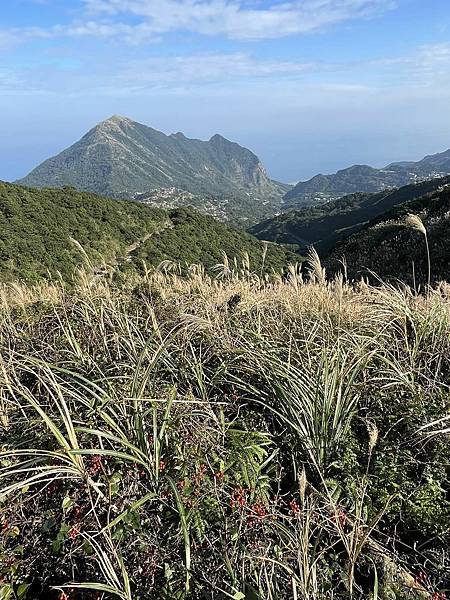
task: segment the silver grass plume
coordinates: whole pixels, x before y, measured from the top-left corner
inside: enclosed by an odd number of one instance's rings
[[[307,257],[307,261],[309,265],[311,272],[311,278],[319,283],[326,283],[326,277],[325,268],[323,268],[321,263],[320,258],[316,250],[313,246],[310,246],[308,250]]]
[[[404,223],[408,228],[412,229],[421,233],[424,237],[426,245],[427,257],[428,268],[428,272],[427,289],[429,290],[431,282],[431,262],[427,231],[425,226],[421,218],[417,215],[411,213],[406,215]]]
[[[411,213],[406,215],[404,224],[409,228],[413,229],[420,232],[421,233],[425,236],[427,236],[427,232],[422,220],[421,219],[418,215],[412,214]]]

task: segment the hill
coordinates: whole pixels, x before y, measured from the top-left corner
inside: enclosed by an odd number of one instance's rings
[[[113,116],[97,125],[73,145],[56,156],[45,161],[17,183],[35,187],[60,187],[68,185],[84,191],[89,191],[112,197],[129,199],[138,194],[145,194],[159,188],[177,188],[195,194],[204,194],[212,196],[230,196],[252,198],[253,212],[265,203],[271,203],[275,208],[279,206],[286,187],[270,180],[260,160],[251,151],[216,134],[208,141],[187,138],[181,133],[168,135],[125,117]]]
[[[352,193],[361,192],[374,193],[419,182],[442,177],[450,174],[450,149],[442,153],[427,156],[418,162],[403,162],[393,163],[381,169],[376,169],[366,165],[355,165],[339,171],[335,174],[327,175],[320,174],[307,181],[300,182],[284,196],[284,205],[299,208],[305,205],[329,201]]]
[[[345,256],[348,275],[351,279],[359,278],[363,275],[372,279],[371,271],[375,273],[384,280],[400,280],[414,287],[426,284],[428,277],[428,269],[426,247],[424,237],[421,233],[405,225],[405,217],[409,214],[415,214],[419,216],[426,227],[430,249],[431,265],[431,282],[450,281],[450,182],[443,188],[396,207],[387,213],[373,220],[358,232],[336,245],[326,262],[329,270],[333,272],[343,268],[339,261]]]
[[[0,280],[19,278],[30,280],[61,274],[64,279],[70,280],[75,268],[83,259],[83,253],[71,239],[77,239],[93,263],[100,263],[104,260],[111,264],[123,263],[128,268],[140,268],[143,259],[156,266],[162,259],[180,262],[199,262],[209,268],[222,260],[222,250],[232,258],[247,252],[253,262],[260,263],[264,244],[250,235],[189,209],[166,211],[148,207],[135,202],[108,199],[86,192],[79,192],[72,188],[54,189],[34,189],[0,182]],[[267,268],[281,269],[287,261],[287,253],[272,243],[268,249],[265,263]]]
[[[275,208],[274,203],[266,200],[255,206],[255,199],[250,195],[245,194],[241,196],[213,196],[205,194],[196,194],[176,188],[158,188],[146,193],[134,195],[133,200],[153,207],[169,209],[191,206],[203,214],[213,217],[221,221],[229,223],[245,229],[261,220],[273,216]]]
[[[258,238],[286,244],[296,244],[302,249],[309,245],[314,244],[321,253],[330,251],[336,242],[354,233],[372,219],[390,210],[395,206],[416,198],[440,188],[450,182],[450,177],[441,179],[435,179],[417,184],[405,186],[399,189],[382,192],[376,194],[360,193],[355,193],[322,205],[289,211],[250,228],[249,231]]]

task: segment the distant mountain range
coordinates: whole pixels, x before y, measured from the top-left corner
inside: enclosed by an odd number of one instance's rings
[[[344,239],[364,227],[367,222],[391,210],[396,206],[434,192],[441,189],[450,183],[450,177],[440,179],[434,179],[392,190],[376,193],[355,193],[321,205],[289,211],[254,226],[249,229],[252,234],[263,240],[287,244],[295,244],[300,252],[304,252],[309,245],[314,245],[320,253],[328,253],[339,240]]]
[[[331,175],[319,175],[293,186],[271,180],[258,157],[249,150],[216,134],[208,141],[188,138],[181,133],[168,135],[125,117],[116,115],[98,124],[77,142],[56,156],[45,161],[17,183],[38,188],[72,186],[79,190],[88,191],[115,198],[139,200],[151,205],[173,208],[190,203],[203,213],[240,226],[248,227],[289,209],[316,206],[353,193],[375,193],[444,176],[450,174],[450,151],[426,157],[420,161],[392,163],[381,170],[364,165],[355,165]]]
[[[345,258],[346,268],[348,278],[358,280],[363,276],[375,283],[381,278],[386,281],[401,281],[416,289],[426,284],[428,277],[428,269],[426,247],[423,233],[405,226],[405,218],[407,214],[415,214],[421,218],[426,228],[429,242],[431,263],[431,282],[450,281],[450,177],[446,183],[430,193],[402,204],[372,220],[357,232],[337,244],[325,261],[329,275],[342,270],[342,259]]]
[[[320,174],[307,181],[300,182],[284,195],[284,208],[300,208],[304,206],[326,202],[346,195],[358,192],[370,192],[374,193],[386,190],[436,178],[440,178],[450,174],[450,149],[442,153],[428,156],[417,162],[403,162],[393,163],[382,169],[378,169],[365,165],[355,165],[331,175],[324,175]]]
[[[167,211],[153,208],[135,202],[110,199],[87,192],[80,192],[72,188],[56,189],[36,189],[0,182],[0,282],[23,279],[30,281],[51,277],[61,278],[70,282],[78,265],[88,256],[91,263],[101,270],[103,263],[118,270],[142,269],[144,263],[155,266],[164,261],[173,261],[182,265],[198,263],[208,269],[223,261],[223,251],[232,260],[236,257],[239,263],[244,253],[248,254],[252,268],[258,272],[262,269],[279,271],[295,258],[285,249],[275,244],[266,245],[248,234],[188,208],[181,208]]]
[[[155,264],[161,259],[201,262],[209,266],[220,259],[220,250],[247,249],[255,256],[260,243],[223,225],[184,208],[190,206],[207,216],[245,229],[260,240],[289,245],[301,256],[311,244],[324,256],[338,248],[351,254],[355,265],[376,265],[376,258],[370,261],[363,247],[363,240],[369,241],[380,237],[379,229],[371,230],[373,219],[382,219],[397,208],[431,194],[440,194],[450,183],[450,150],[426,157],[417,162],[399,162],[377,169],[364,165],[355,165],[331,175],[318,175],[307,181],[291,186],[271,180],[257,156],[247,149],[216,134],[208,141],[187,138],[181,133],[168,135],[124,117],[114,116],[97,125],[72,146],[37,167],[18,183],[36,188],[61,188],[66,186],[65,190],[26,191],[22,188],[3,188],[3,205],[0,197],[0,225],[4,230],[0,243],[0,262],[9,273],[18,276],[28,271],[23,260],[40,265],[30,271],[64,270],[58,259],[45,260],[46,243],[52,256],[65,256],[71,269],[79,257],[67,240],[72,236],[99,254],[123,251],[130,239],[146,235],[154,226],[160,233],[149,243],[138,246],[139,259]],[[270,245],[275,264],[282,265],[290,251]],[[118,199],[137,201],[129,204],[117,204],[104,198],[79,195],[79,190]],[[18,214],[12,221],[7,218],[11,197],[23,198],[13,205]],[[168,219],[172,224],[169,231],[160,232],[160,222]],[[11,229],[16,221],[24,230]],[[38,216],[35,224],[30,212]],[[176,219],[177,226],[173,227],[172,216]],[[56,222],[50,224],[50,213]]]
[[[280,208],[284,194],[290,187],[271,180],[257,156],[247,149],[216,134],[208,141],[187,138],[181,133],[168,135],[125,117],[113,116],[97,125],[73,145],[56,156],[45,161],[17,183],[40,188],[69,186],[115,198],[151,197],[154,190],[163,188],[178,189],[192,194],[209,196],[206,202],[215,197],[241,200],[241,204],[250,205],[241,218],[257,220],[267,214],[267,207],[271,206],[271,215]]]

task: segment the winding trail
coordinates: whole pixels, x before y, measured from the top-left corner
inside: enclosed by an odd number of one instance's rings
[[[160,235],[164,231],[168,229],[173,229],[174,225],[171,220],[166,220],[161,226],[151,233],[147,233],[144,237],[136,241],[132,244],[126,248],[125,253],[122,259],[127,262],[131,262],[131,254],[136,251],[139,247],[155,235]]]

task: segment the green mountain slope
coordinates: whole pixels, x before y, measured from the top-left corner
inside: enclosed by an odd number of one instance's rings
[[[112,197],[132,199],[136,194],[146,194],[158,188],[176,188],[196,194],[252,198],[252,211],[257,212],[260,205],[273,204],[275,210],[280,204],[287,187],[270,180],[261,162],[251,151],[218,135],[214,135],[209,141],[186,138],[182,133],[168,135],[124,117],[113,116],[90,130],[82,139],[56,156],[45,161],[18,183],[35,187],[60,187],[66,185]]]
[[[263,244],[252,236],[188,209],[165,211],[145,206],[135,202],[108,199],[86,192],[78,192],[72,188],[56,189],[34,189],[0,182],[0,281],[22,278],[30,280],[61,274],[64,279],[70,280],[75,268],[83,259],[82,251],[72,239],[78,240],[94,264],[104,260],[112,264],[122,264],[128,268],[141,268],[143,259],[154,265],[165,259],[179,262],[202,262],[208,269],[222,260],[222,249],[232,258],[247,252],[255,269],[260,267]],[[289,257],[283,248],[270,244],[265,263],[267,268],[282,269]]]
[[[390,189],[446,176],[450,174],[450,149],[441,153],[427,156],[418,162],[405,162],[393,163],[381,169],[377,169],[366,165],[355,165],[339,171],[335,174],[327,175],[320,174],[307,181],[301,181],[294,188],[287,192],[284,198],[284,205],[296,208],[300,208],[305,205],[335,199],[342,196],[358,192],[374,193]]]
[[[372,221],[356,234],[337,244],[327,259],[326,263],[329,271],[334,272],[342,268],[341,259],[345,257],[347,265],[348,276],[352,279],[359,278],[363,275],[373,279],[371,272],[375,273],[384,280],[400,280],[414,287],[425,284],[428,278],[428,267],[425,240],[423,234],[404,225],[406,214],[416,214],[421,218],[427,230],[431,260],[431,281],[435,282],[443,280],[450,281],[450,181],[445,187],[417,199],[405,203]]]
[[[450,182],[450,178],[442,178],[424,182],[377,194],[356,193],[319,206],[290,211],[252,227],[248,230],[258,238],[279,243],[296,244],[302,248],[313,243],[320,252],[328,252],[338,240],[345,238],[362,228],[365,223],[398,205],[436,190]]]
[[[134,200],[156,208],[172,209],[191,206],[203,214],[213,217],[221,221],[246,229],[264,219],[272,217],[275,211],[275,206],[273,202],[266,201],[256,204],[253,196],[245,194],[240,196],[213,196],[205,194],[195,194],[175,188],[159,188],[147,193],[134,195]]]

